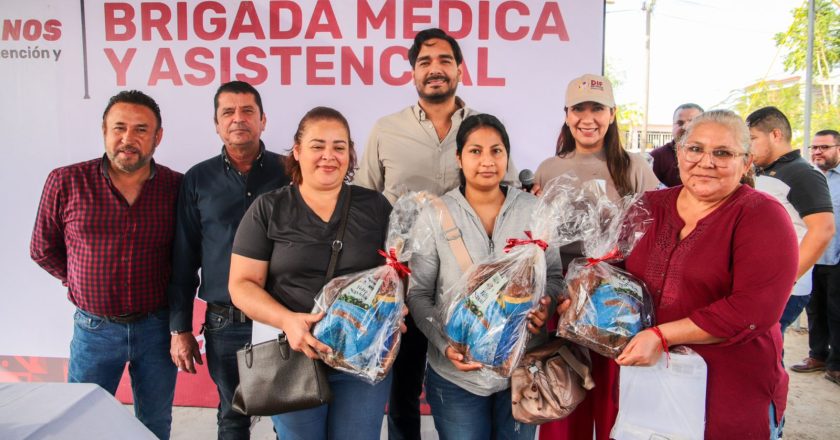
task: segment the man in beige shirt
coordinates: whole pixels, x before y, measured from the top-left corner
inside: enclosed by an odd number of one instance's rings
[[[465,118],[477,112],[469,108],[455,94],[462,75],[462,55],[458,42],[439,28],[422,30],[416,36],[408,54],[419,99],[417,104],[378,120],[372,130],[358,170],[355,175],[354,184],[382,192],[392,204],[403,192],[424,190],[440,195],[458,186],[459,178],[455,138],[461,123]],[[422,390],[427,342],[412,320],[407,319],[408,332],[402,336],[400,353],[393,367],[393,379],[389,407],[389,439],[420,439],[420,425],[419,398]],[[505,181],[508,185],[515,182],[516,170],[511,162]]]
[[[459,185],[458,168],[455,152],[455,137],[463,119],[478,112],[467,107],[463,101],[455,95],[462,73],[462,54],[457,42],[440,29],[432,28],[418,33],[408,55],[419,99],[418,103],[378,120],[371,131],[359,168],[355,175],[354,184],[382,192],[392,204],[405,191],[429,191],[435,194],[443,194]],[[508,185],[516,182],[516,170],[511,162],[505,181]]]

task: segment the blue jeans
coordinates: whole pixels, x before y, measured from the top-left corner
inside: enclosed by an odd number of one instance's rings
[[[371,385],[349,374],[332,372],[329,376],[329,383],[334,399],[328,404],[309,409],[276,415],[271,417],[278,438],[282,440],[299,440],[354,439],[364,440],[379,439],[386,405],[392,382],[392,374],[388,374],[385,379],[375,385]]]
[[[217,414],[218,436],[219,440],[250,439],[250,417],[239,413],[232,409],[231,403],[235,389],[239,383],[238,368],[236,358],[236,352],[251,341],[252,327],[252,322],[241,323],[234,319],[231,311],[224,315],[207,311],[205,315],[204,332],[207,364],[210,375],[217,388],[220,400]]]
[[[427,368],[426,383],[427,400],[431,408],[435,426],[441,440],[500,439],[534,439],[536,426],[518,422],[512,417],[510,388],[487,396],[480,396],[473,394],[450,382],[439,375],[431,368]]]
[[[811,296],[810,294],[808,295],[791,295],[781,316],[780,321],[782,336],[784,337],[785,330],[795,321],[809,303]]]
[[[777,440],[781,438],[785,420],[782,416],[781,422],[777,424],[776,421],[776,413],[775,406],[772,402],[769,406],[769,413],[770,435],[770,440]]]
[[[126,364],[128,362],[136,417],[160,439],[168,439],[172,420],[172,406],[177,370],[170,356],[169,314],[166,310],[155,312],[137,322],[126,324],[115,323],[93,314],[77,309],[74,315],[74,330],[70,351],[68,382],[77,383],[96,383],[110,393],[115,394]]]

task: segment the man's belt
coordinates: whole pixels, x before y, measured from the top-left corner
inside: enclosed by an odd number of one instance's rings
[[[136,312],[132,313],[117,315],[110,315],[102,316],[102,318],[115,323],[124,324],[129,324],[134,323],[143,319],[147,317],[152,313],[149,312]]]
[[[245,313],[233,306],[223,305],[211,303],[207,303],[207,311],[216,314],[227,316],[231,318],[234,322],[244,323],[251,322],[251,319],[244,314]]]

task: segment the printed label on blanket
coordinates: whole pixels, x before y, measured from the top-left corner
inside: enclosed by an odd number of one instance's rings
[[[484,316],[489,305],[497,300],[498,293],[509,280],[504,276],[499,273],[497,273],[492,276],[470,295],[468,301],[468,306],[473,313],[479,317]]]
[[[376,296],[380,289],[383,283],[382,278],[374,279],[374,277],[364,276],[353,283],[345,289],[339,299],[366,310],[370,309]]]

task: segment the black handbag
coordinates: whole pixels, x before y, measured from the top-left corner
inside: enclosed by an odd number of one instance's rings
[[[332,397],[324,365],[320,361],[310,359],[302,353],[291,349],[284,335],[280,334],[277,339],[260,343],[255,345],[247,344],[245,348],[237,352],[237,360],[240,382],[235,391],[232,403],[233,409],[243,414],[265,416],[311,408],[328,403]]]
[[[309,359],[305,354],[291,349],[284,334],[280,334],[277,339],[256,344],[249,344],[237,352],[237,363],[240,381],[234,393],[231,406],[235,411],[247,415],[267,416],[316,407],[330,402],[332,395],[328,382],[326,368],[320,360]],[[339,253],[343,246],[343,241],[350,205],[350,193],[342,210],[342,216],[337,236],[331,246],[332,250],[325,281],[329,281],[333,277]],[[350,188],[346,186],[343,189],[349,192]]]

